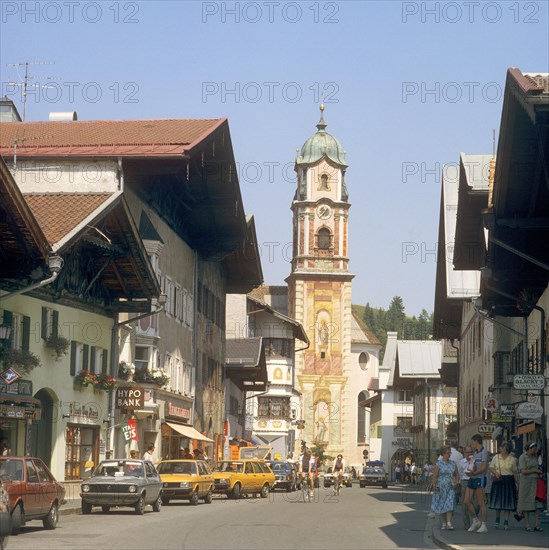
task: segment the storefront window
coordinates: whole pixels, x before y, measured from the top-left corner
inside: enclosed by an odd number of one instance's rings
[[[99,427],[93,427],[69,424],[66,429],[66,438],[65,480],[75,480],[88,478],[97,464],[99,455],[98,451],[99,431]]]

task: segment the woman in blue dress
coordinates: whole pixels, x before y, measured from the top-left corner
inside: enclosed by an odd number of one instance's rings
[[[450,460],[451,450],[451,446],[446,446],[441,449],[442,458],[439,458],[434,468],[433,479],[433,493],[431,510],[435,513],[440,514],[442,523],[441,529],[454,530],[453,526],[451,522],[453,513],[455,509],[456,495],[453,484],[458,486],[459,482],[459,475],[457,466],[454,462]]]

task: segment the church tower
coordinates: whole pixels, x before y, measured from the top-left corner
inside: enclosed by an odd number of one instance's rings
[[[292,271],[288,278],[290,315],[304,326],[310,341],[310,347],[296,355],[297,388],[302,394],[301,419],[306,421],[302,432],[297,434],[310,446],[321,446],[329,456],[336,456],[340,451],[346,458],[355,452],[356,442],[351,426],[353,413],[349,383],[352,317],[351,307],[352,275],[348,270],[348,218],[350,206],[346,183],[346,154],[338,140],[327,132],[321,104],[321,114],[316,133],[305,142],[296,158],[297,188],[291,207],[293,214],[293,240]]]

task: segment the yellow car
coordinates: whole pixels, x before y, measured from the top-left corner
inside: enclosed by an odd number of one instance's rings
[[[198,504],[199,499],[203,499],[206,504],[212,503],[212,496],[214,485],[214,478],[206,462],[199,460],[164,460],[159,463],[157,467],[162,483],[162,494],[161,499],[164,504],[168,504],[171,499],[187,500],[193,505]]]
[[[214,492],[226,494],[233,498],[239,498],[242,493],[250,494],[253,493],[259,493],[262,498],[266,498],[275,482],[275,476],[267,464],[262,461],[256,460],[235,460],[231,461],[225,461],[218,463],[213,473],[214,479]]]

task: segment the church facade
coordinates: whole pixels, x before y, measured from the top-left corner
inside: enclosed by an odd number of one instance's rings
[[[350,203],[346,182],[346,154],[338,140],[327,132],[321,105],[321,118],[317,125],[317,132],[304,143],[296,158],[297,188],[291,207],[293,214],[293,249],[291,273],[287,279],[289,300],[289,315],[305,327],[310,344],[309,348],[296,355],[297,388],[302,394],[301,419],[305,421],[301,436],[308,446],[322,447],[327,455],[334,457],[339,453],[343,454],[349,464],[360,464],[363,459],[363,450],[368,448],[368,434],[361,433],[366,422],[366,410],[360,404],[369,394],[367,389],[370,379],[378,375],[380,342],[362,325],[358,325],[352,314],[352,281],[354,276],[349,270],[348,232]]]

